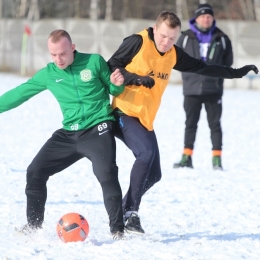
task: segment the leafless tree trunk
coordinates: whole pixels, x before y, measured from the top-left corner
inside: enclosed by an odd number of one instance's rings
[[[253,4],[252,0],[239,0],[243,14],[245,19],[248,20],[255,20],[254,3]]]
[[[259,21],[260,21],[260,0],[254,0],[253,5],[255,7],[253,7],[255,11],[256,20]]]
[[[29,19],[38,19],[41,14],[42,18],[81,17],[93,19],[93,20],[100,19],[102,7],[102,16],[107,20],[131,18],[150,19],[157,16],[160,11],[165,10],[175,10],[176,14],[182,19],[188,19],[191,13],[192,15],[198,4],[209,3],[214,7],[215,14],[217,14],[221,17],[225,17],[229,19],[248,20],[256,20],[260,21],[260,0],[174,0],[166,0],[162,1],[158,0],[63,0],[59,1],[51,0],[0,0],[0,17],[5,18],[11,17],[14,18],[20,18],[28,16]]]
[[[247,20],[248,19],[248,15],[247,8],[246,4],[244,0],[239,0],[239,1],[241,8],[244,18],[245,19]]]
[[[178,17],[182,20],[183,19],[189,19],[189,14],[188,9],[187,0],[176,0],[176,13]]]
[[[80,16],[80,0],[74,0],[74,17],[79,18]]]
[[[31,0],[31,2],[29,8],[28,17],[26,17],[30,20],[39,20],[40,16],[38,1],[39,0]]]
[[[226,14],[228,19],[231,19],[231,11],[227,2],[225,1],[222,2],[223,8],[225,10],[227,10]]]
[[[3,0],[0,0],[0,20],[2,17],[2,13],[3,13],[2,11],[3,7],[2,9],[3,4]]]
[[[27,13],[29,3],[28,2],[27,0],[21,0],[19,11],[19,17],[25,17],[26,11]]]
[[[251,20],[255,20],[255,17],[254,6],[252,2],[252,0],[246,0],[247,11],[248,15],[248,19]]]
[[[183,19],[182,4],[182,0],[176,0],[176,13],[178,17],[182,20]]]
[[[141,19],[142,17],[142,4],[143,6],[142,0],[135,0],[135,5],[134,3],[135,7],[136,17]]]
[[[90,7],[90,19],[95,20],[97,20],[99,18],[100,12],[99,4],[99,0],[91,0]]]
[[[127,9],[128,11],[128,0],[123,0],[123,9],[121,13],[121,20],[123,21],[127,18],[128,14]]]
[[[105,20],[109,21],[113,20],[112,10],[112,6],[113,2],[112,0],[106,0],[106,7]]]
[[[190,18],[189,15],[189,10],[187,2],[187,0],[183,0],[182,5],[183,9],[183,13],[184,19],[189,19]]]

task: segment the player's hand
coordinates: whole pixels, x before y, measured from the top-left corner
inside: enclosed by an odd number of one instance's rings
[[[124,80],[124,78],[119,69],[117,69],[110,75],[110,79],[111,83],[112,83],[117,86],[121,86],[123,84]]]
[[[247,65],[241,68],[237,69],[237,74],[239,78],[241,78],[250,72],[251,70],[254,71],[255,74],[258,74],[259,70],[258,69],[255,65]]]
[[[144,86],[150,89],[155,85],[155,83],[154,79],[148,76],[140,76],[136,81],[136,85],[139,86],[143,85]]]

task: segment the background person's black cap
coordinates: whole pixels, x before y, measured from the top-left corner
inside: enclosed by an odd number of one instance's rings
[[[195,18],[196,18],[201,15],[208,14],[212,15],[214,18],[214,13],[212,7],[208,4],[199,4],[199,5],[196,11],[195,12]]]

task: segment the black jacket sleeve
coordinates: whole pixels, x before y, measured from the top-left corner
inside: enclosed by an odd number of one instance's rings
[[[112,56],[108,61],[108,64],[112,73],[115,69],[119,68],[121,72],[124,77],[124,83],[125,85],[129,85],[136,84],[136,82],[139,77],[137,74],[128,72],[125,68],[132,60],[135,55],[137,54],[141,47],[143,43],[142,36],[140,35],[134,34],[130,36],[124,39],[124,40],[118,49]]]
[[[189,72],[199,74],[201,75],[214,77],[231,79],[234,78],[240,78],[240,76],[237,72],[237,69],[230,68],[230,67],[212,64],[208,64],[203,61],[199,59],[196,59],[190,56],[180,48],[179,47],[175,45],[176,52],[177,56],[177,61],[173,69],[177,70],[181,72]]]

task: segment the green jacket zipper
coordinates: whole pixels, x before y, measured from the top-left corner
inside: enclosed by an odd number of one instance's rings
[[[81,100],[78,89],[77,85],[76,85],[74,73],[73,73],[71,65],[70,64],[70,69],[73,79],[73,84],[75,89],[77,93],[78,101],[82,108],[82,120],[84,123],[85,119],[85,115],[83,103]]]

